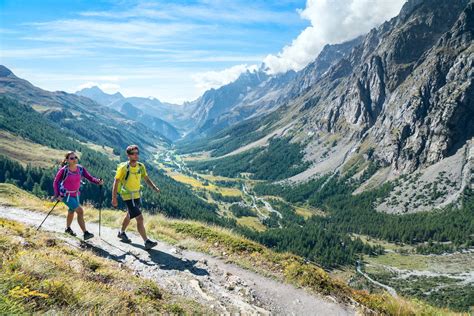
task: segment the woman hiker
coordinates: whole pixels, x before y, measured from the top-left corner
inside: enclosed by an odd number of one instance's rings
[[[148,250],[157,245],[157,242],[148,239],[144,225],[144,219],[140,210],[141,194],[141,179],[143,178],[148,185],[159,194],[160,190],[148,177],[144,163],[138,162],[139,158],[139,149],[137,145],[131,145],[127,147],[126,151],[128,158],[128,162],[120,164],[117,169],[113,186],[112,197],[112,205],[116,208],[118,204],[117,199],[117,194],[118,192],[125,203],[127,205],[128,211],[123,221],[121,230],[118,233],[118,237],[124,242],[128,243],[132,241],[126,235],[125,231],[129,224],[131,219],[135,218],[137,223],[137,229],[144,241],[145,249]]]
[[[80,186],[82,177],[93,183],[100,185],[103,185],[103,180],[91,176],[87,170],[82,166],[78,164],[78,157],[74,151],[70,151],[66,155],[61,167],[56,175],[53,183],[54,191],[56,199],[65,203],[69,207],[67,218],[65,232],[73,236],[77,236],[70,227],[74,217],[74,213],[77,213],[77,221],[84,235],[84,241],[95,236],[86,230],[84,219],[84,211],[80,204]]]

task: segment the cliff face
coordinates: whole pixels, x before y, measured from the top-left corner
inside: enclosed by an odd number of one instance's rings
[[[473,4],[466,1],[411,1],[406,4],[399,16],[371,31],[349,57],[342,60],[329,71],[304,98],[300,110],[308,115],[305,119],[307,130],[312,128],[329,133],[341,133],[353,140],[368,140],[374,144],[374,157],[385,165],[393,165],[397,170],[411,172],[421,167],[429,166],[454,153],[474,136],[473,69],[474,59],[472,37],[474,19]]]
[[[396,168],[412,172],[418,168],[431,165],[453,154],[474,135],[473,65],[474,61],[474,46],[472,42],[474,15],[474,10],[472,2],[460,15],[456,16],[454,11],[440,5],[433,14],[408,21],[416,29],[424,29],[426,24],[443,34],[437,38],[428,37],[422,33],[419,37],[407,35],[396,40],[410,47],[411,43],[407,38],[425,44],[427,50],[415,51],[407,56],[398,56],[398,60],[409,64],[410,74],[397,86],[398,80],[404,76],[398,71],[387,71],[387,79],[392,73],[398,79],[394,82],[388,81],[387,91],[391,95],[381,107],[382,116],[378,119],[370,133],[375,142],[381,144],[375,154],[386,163],[394,163]],[[423,4],[418,10],[424,12]]]

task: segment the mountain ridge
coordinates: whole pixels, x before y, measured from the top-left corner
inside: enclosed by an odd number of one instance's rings
[[[154,147],[167,144],[168,140],[162,136],[151,131],[144,125],[138,122],[133,122],[122,114],[118,112],[103,106],[88,98],[60,91],[50,92],[37,87],[27,81],[16,76],[6,66],[0,66],[0,89],[0,96],[8,97],[31,107],[47,119],[75,133],[80,137],[91,142],[109,146],[120,152],[129,144],[137,142],[143,146],[145,152]]]
[[[429,175],[430,166],[437,166],[437,175],[443,172],[456,181],[456,185],[444,191],[444,199],[438,198],[432,203],[415,199],[416,192],[409,190],[410,198],[397,198],[393,195],[388,199],[397,201],[392,205],[384,201],[381,210],[392,212],[418,211],[445,205],[456,200],[465,188],[472,187],[472,161],[474,126],[473,78],[472,67],[474,58],[472,41],[473,23],[473,2],[467,0],[445,1],[414,1],[406,2],[399,15],[373,29],[359,40],[349,53],[327,68],[321,77],[288,99],[274,113],[278,117],[265,126],[266,132],[250,142],[241,142],[248,149],[266,146],[270,135],[291,138],[292,142],[304,144],[304,161],[311,163],[308,169],[288,179],[291,182],[302,182],[328,173],[341,172],[357,165],[366,166],[371,162],[379,164],[378,170],[361,188],[368,188],[417,172],[423,173],[416,185],[426,186],[435,181],[436,175]],[[215,134],[202,143],[211,145],[228,133],[246,140],[238,131],[246,120],[222,133]],[[255,130],[265,127],[256,120]],[[455,166],[448,167],[448,162],[455,162]]]

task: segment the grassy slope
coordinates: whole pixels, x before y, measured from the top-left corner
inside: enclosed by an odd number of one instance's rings
[[[40,167],[49,168],[64,158],[64,150],[53,149],[49,147],[32,142],[26,139],[3,130],[0,130],[0,152],[5,155],[25,165],[29,164]]]
[[[111,314],[188,313],[204,313],[206,309],[196,303],[183,298],[171,295],[160,288],[152,281],[138,277],[117,263],[101,258],[86,250],[81,251],[56,238],[53,234],[36,231],[17,222],[0,219],[0,256],[1,260],[0,271],[0,314],[24,314],[50,312],[61,314],[87,314],[92,313]]]
[[[0,151],[4,155],[19,162],[23,165],[29,164],[36,167],[49,168],[58,164],[58,162],[63,160],[66,151],[52,148],[32,142],[27,139],[4,130],[0,130]],[[113,154],[113,149],[109,147],[96,145],[92,143],[80,143],[93,150],[106,154],[109,159],[118,161],[119,157]]]
[[[306,263],[302,258],[286,253],[277,253],[257,243],[235,234],[228,230],[213,226],[208,226],[199,222],[184,220],[172,220],[160,215],[146,215],[146,227],[152,236],[183,248],[187,248],[225,257],[229,262],[233,262],[243,267],[295,285],[305,287],[312,291],[336,297],[339,301],[355,301],[364,306],[381,313],[393,315],[439,315],[450,314],[449,311],[435,308],[420,302],[401,298],[395,299],[386,294],[378,295],[352,289],[342,282],[333,279],[323,270],[315,265]],[[27,208],[39,211],[46,212],[51,203],[39,199],[9,184],[0,184],[0,204],[25,207],[24,201],[28,201]],[[102,224],[118,227],[123,213],[112,210],[102,210]],[[90,207],[86,207],[86,221],[97,221],[97,212]],[[59,215],[64,215],[66,210],[61,208],[54,212]]]

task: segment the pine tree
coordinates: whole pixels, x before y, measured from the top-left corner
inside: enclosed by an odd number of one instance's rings
[[[51,185],[51,181],[48,181],[46,174],[43,173],[40,180],[39,185],[40,190],[45,193],[44,194],[45,196],[47,191],[48,192],[50,188],[49,188]]]
[[[35,183],[34,182],[32,177],[30,173],[27,174],[27,179],[23,184],[23,188],[29,191],[31,191],[32,190]]]
[[[41,188],[40,184],[39,183],[35,183],[33,187],[32,193],[37,196],[40,197],[44,197],[46,196],[46,192],[44,192]]]
[[[8,170],[6,170],[4,174],[4,182],[8,182],[10,178],[10,171]]]

